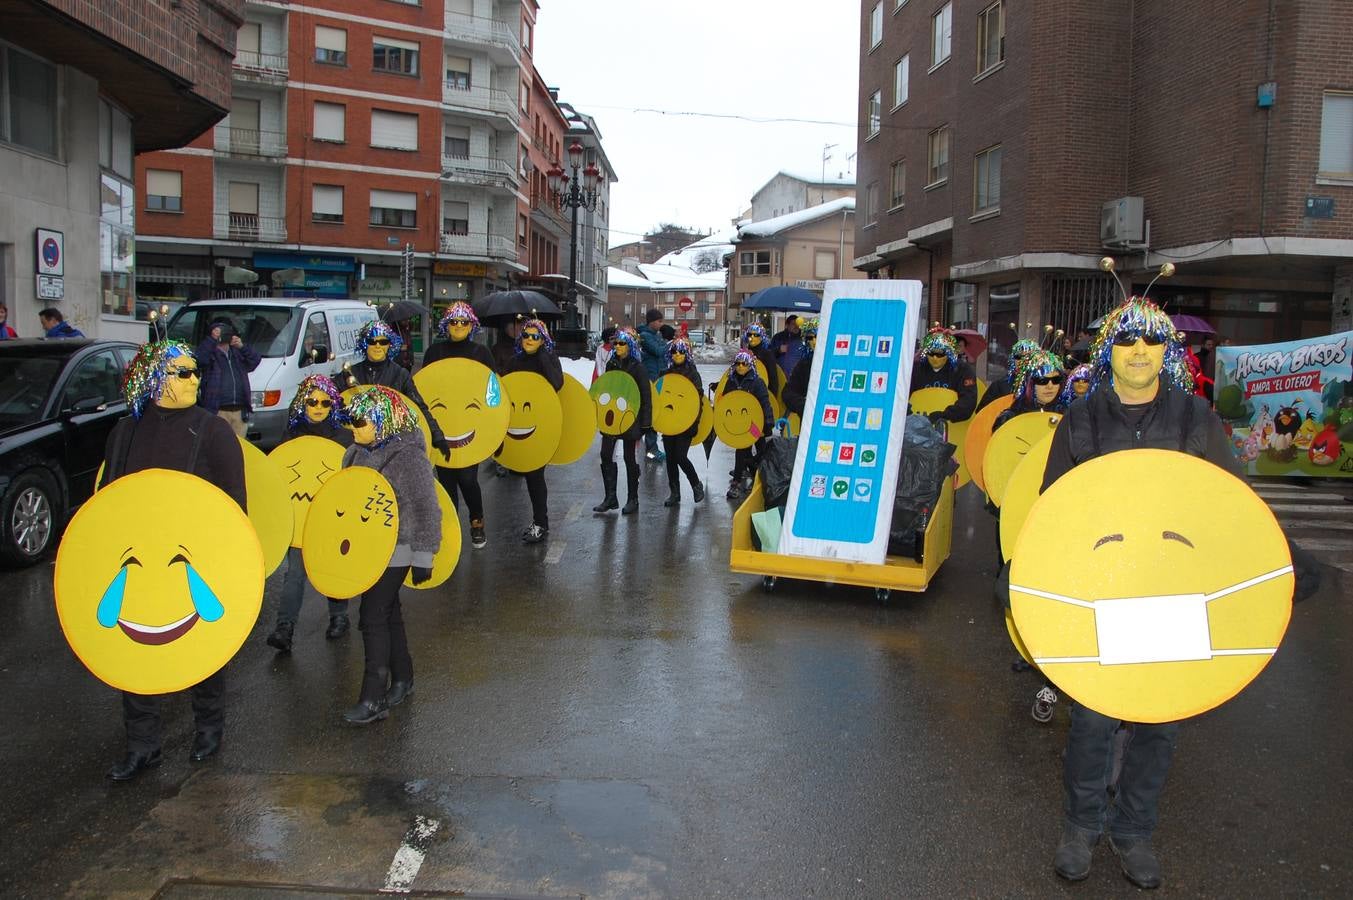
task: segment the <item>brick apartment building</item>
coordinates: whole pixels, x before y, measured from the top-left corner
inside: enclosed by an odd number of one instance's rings
[[[607,323],[637,327],[645,323],[648,309],[659,309],[667,324],[702,334],[705,343],[723,343],[730,339],[725,312],[725,272],[697,273],[683,267],[660,264],[630,264],[626,269],[612,268],[608,274]]]
[[[862,5],[857,266],[879,277],[918,278],[927,286],[930,318],[990,330],[992,368],[1003,365],[1012,323],[1037,322],[1075,329],[1113,305],[1118,290],[1095,266],[1110,253],[1139,289],[1164,261],[1177,263],[1179,275],[1152,291],[1172,311],[1200,315],[1236,344],[1285,339],[1350,327],[1353,262],[1353,4],[1332,0],[1173,3],[1149,0],[1126,4],[1079,0],[1022,3],[1005,0],[866,0]]]
[[[663,256],[681,249],[707,236],[704,232],[695,231],[671,225],[664,225],[645,235],[642,239],[611,247],[608,253],[608,259],[611,266],[619,267],[625,259],[632,259],[641,264],[654,264]]]
[[[90,336],[141,338],[146,328],[135,320],[134,235],[143,207],[135,202],[134,154],[183,145],[217,122],[230,106],[230,65],[244,0],[191,0],[172,6],[147,0],[0,0],[0,205],[0,299],[9,309],[9,321],[23,337],[40,335],[37,311],[51,305],[63,310],[65,318]]]
[[[248,1],[234,61],[228,118],[186,148],[138,157],[138,291],[153,303],[229,293],[349,297],[381,302],[400,297],[403,249],[413,247],[415,292],[435,310],[509,286],[522,277],[556,272],[562,220],[543,211],[543,172],[561,153],[563,118],[531,61],[538,4],[533,0],[460,0],[423,4],[323,0],[302,6]],[[419,322],[414,351],[420,350],[433,322]]]

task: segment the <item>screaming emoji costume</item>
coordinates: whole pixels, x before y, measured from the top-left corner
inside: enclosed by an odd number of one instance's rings
[[[604,430],[599,454],[605,497],[592,509],[599,514],[620,507],[617,495],[618,467],[614,460],[616,442],[622,443],[627,479],[627,500],[621,511],[624,516],[638,511],[638,488],[640,472],[637,456],[638,441],[652,426],[653,396],[647,371],[642,363],[639,337],[628,328],[621,328],[613,338],[614,352],[607,364],[607,373],[593,385],[593,394],[597,401],[599,415],[608,425]],[[632,381],[636,389],[632,392],[626,378]]]

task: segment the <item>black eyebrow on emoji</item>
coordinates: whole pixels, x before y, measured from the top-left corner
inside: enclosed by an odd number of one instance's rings
[[[467,409],[481,410],[482,408],[480,404],[476,401],[472,400],[464,407]]]
[[[1124,542],[1124,536],[1120,533],[1116,533],[1101,537],[1095,544],[1092,549],[1096,549],[1105,544],[1113,542]]]
[[[134,564],[139,567],[143,567],[141,562],[134,556],[129,555],[133,547],[128,547],[122,554],[123,558],[119,567],[122,568]]]
[[[446,405],[440,400],[435,400],[429,404],[429,410],[438,409],[447,409]]]
[[[1191,541],[1182,535],[1172,531],[1167,530],[1162,532],[1162,539],[1176,541],[1181,543],[1192,549],[1194,546]]]

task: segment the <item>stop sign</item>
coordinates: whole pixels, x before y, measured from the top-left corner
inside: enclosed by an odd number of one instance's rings
[[[679,309],[684,312],[688,312],[693,309],[694,304],[691,298],[687,297],[683,297],[679,299],[678,304]]]

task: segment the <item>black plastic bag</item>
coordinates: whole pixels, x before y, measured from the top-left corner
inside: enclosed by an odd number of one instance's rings
[[[906,418],[888,549],[891,555],[919,557],[920,540],[941,492],[944,480],[957,469],[952,457],[957,448],[942,437],[926,416],[913,414]]]
[[[758,471],[761,479],[765,510],[786,504],[792,478],[798,442],[798,437],[778,437],[772,436],[765,441],[763,453],[758,464]]]

